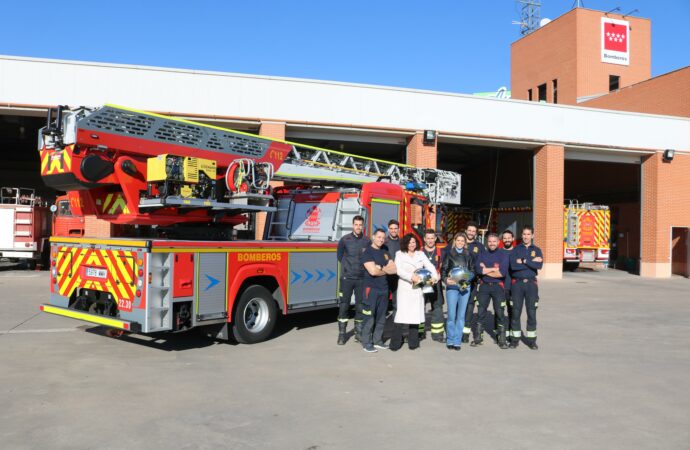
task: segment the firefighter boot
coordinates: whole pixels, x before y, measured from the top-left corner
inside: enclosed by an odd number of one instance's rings
[[[462,343],[467,343],[469,342],[469,338],[470,334],[468,333],[463,333],[462,339]]]
[[[436,342],[443,343],[447,342],[443,332],[439,332],[441,333],[432,333],[432,340]]]
[[[357,342],[361,342],[361,337],[363,325],[363,321],[355,321],[355,341]]]
[[[469,346],[475,347],[483,344],[483,325],[481,324],[477,324],[477,330],[474,341]]]
[[[346,341],[347,322],[340,322],[338,323],[339,329],[339,331],[337,343],[339,345],[345,345]]]
[[[528,347],[533,350],[538,350],[538,347],[536,341],[536,336],[535,338],[531,338],[528,343]]]
[[[435,322],[431,321],[431,336],[433,341],[441,343],[446,343],[445,334],[445,322]]]
[[[426,326],[425,321],[424,323],[420,323],[418,327],[418,333],[419,341],[426,339]]]
[[[506,331],[501,329],[498,333],[498,344],[499,348],[503,349],[507,349],[508,347],[506,340]]]
[[[511,336],[509,339],[509,348],[514,349],[518,347],[520,339],[519,337]]]

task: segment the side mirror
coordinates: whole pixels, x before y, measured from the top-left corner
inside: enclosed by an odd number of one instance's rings
[[[54,204],[50,206],[50,210],[52,213],[56,213],[58,209],[57,207],[58,206]]]

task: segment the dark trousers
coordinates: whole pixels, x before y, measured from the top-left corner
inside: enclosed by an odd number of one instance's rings
[[[504,291],[505,298],[506,304],[506,319],[505,323],[507,328],[507,336],[511,337],[512,323],[512,302],[511,298],[512,298],[510,287],[506,287]],[[494,332],[498,331],[497,330],[498,323],[495,317],[494,326]]]
[[[537,321],[536,317],[539,299],[538,292],[538,287],[536,279],[517,279],[513,285],[511,290],[512,306],[511,320],[512,338],[521,338],[521,314],[524,303],[526,309],[527,317],[526,331],[525,336],[528,340],[536,340]]]
[[[397,275],[393,276],[389,276],[388,281],[390,297],[392,305],[392,317],[394,317],[397,310],[397,296],[398,276]]]
[[[480,283],[477,294],[478,305],[478,324],[483,324],[486,317],[489,305],[492,301],[496,323],[496,331],[499,333],[506,330],[505,307],[505,292],[502,283]]]
[[[398,350],[402,347],[403,339],[403,333],[405,329],[408,329],[408,345],[411,350],[415,349],[419,347],[419,336],[417,330],[419,325],[415,324],[410,324],[394,323],[394,325],[390,342],[390,350]]]
[[[463,335],[469,336],[471,333],[472,327],[474,320],[474,309],[477,302],[477,291],[478,285],[473,283],[472,288],[465,312],[465,324],[463,330]]]
[[[362,299],[363,291],[362,287],[363,281],[362,279],[353,279],[341,278],[340,281],[339,298],[338,296],[339,306],[338,321],[348,323],[350,303],[353,293],[355,297],[355,323],[362,321]]]
[[[386,316],[388,300],[388,288],[364,287],[364,297],[362,301],[362,313],[364,319],[362,333],[362,343],[364,347],[374,344],[383,344],[383,333],[386,320]]]
[[[431,334],[443,334],[445,323],[443,310],[444,300],[442,289],[439,289],[439,284],[433,285],[434,293],[424,294],[425,303],[431,303],[430,320],[431,318]],[[421,323],[419,329],[421,332],[425,332],[425,323]]]

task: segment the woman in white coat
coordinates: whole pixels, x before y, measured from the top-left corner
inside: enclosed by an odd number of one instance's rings
[[[394,351],[399,350],[402,346],[402,335],[405,328],[409,328],[408,340],[409,348],[413,350],[419,347],[418,325],[425,321],[425,304],[422,289],[413,285],[421,280],[413,273],[418,269],[424,268],[430,271],[434,282],[438,280],[439,276],[434,266],[420,249],[417,238],[411,233],[404,236],[401,241],[401,250],[395,254],[395,263],[399,279],[397,295],[397,310],[395,314],[393,332],[390,343],[390,349]]]

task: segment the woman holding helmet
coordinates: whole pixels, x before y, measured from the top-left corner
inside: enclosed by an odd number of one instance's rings
[[[399,350],[402,346],[402,335],[405,328],[409,328],[408,340],[409,348],[413,350],[419,347],[418,325],[425,321],[423,288],[438,281],[439,275],[434,266],[420,249],[419,243],[414,234],[410,233],[401,238],[401,250],[396,253],[395,260],[399,281],[397,295],[397,308],[394,319],[394,326],[389,348],[394,351]]]
[[[445,252],[441,268],[441,272],[446,284],[447,322],[446,330],[447,334],[447,350],[460,350],[463,329],[465,321],[465,313],[471,290],[470,282],[474,276],[473,269],[475,264],[473,255],[466,249],[467,236],[463,233],[458,233],[454,236],[452,247]]]

